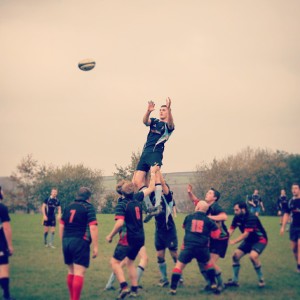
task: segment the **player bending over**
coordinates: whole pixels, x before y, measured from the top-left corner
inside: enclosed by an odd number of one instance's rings
[[[218,201],[221,195],[216,189],[212,188],[206,193],[205,200],[209,206],[206,215],[217,224],[221,231],[220,235],[217,239],[211,238],[209,244],[210,256],[211,258],[210,263],[214,266],[216,273],[217,285],[216,293],[220,293],[224,288],[222,277],[222,271],[217,263],[220,258],[225,258],[228,246],[228,242],[229,236],[225,222],[227,219],[227,215],[224,209],[219,205]],[[200,200],[193,194],[192,185],[189,184],[187,189],[189,197],[193,202],[196,206]],[[210,280],[206,275],[206,271],[204,268],[201,272],[207,283],[206,287],[203,289],[207,291],[210,289]]]
[[[259,258],[262,253],[266,247],[268,242],[267,234],[260,221],[258,217],[248,212],[247,205],[245,202],[237,202],[234,206],[234,217],[229,231],[230,237],[238,226],[242,234],[235,239],[230,240],[230,245],[233,245],[242,242],[238,248],[234,252],[232,258],[233,278],[224,284],[228,287],[239,287],[239,279],[240,261],[242,257],[248,254],[250,259],[257,274],[259,287],[264,287],[265,283],[262,272],[261,267],[261,263]]]
[[[209,247],[208,246],[210,236],[213,238],[218,238],[221,231],[214,222],[205,215],[209,207],[205,201],[199,201],[195,209],[195,213],[189,215],[184,219],[183,227],[185,230],[184,242],[181,248],[178,260],[172,273],[171,288],[169,292],[171,295],[175,295],[178,283],[181,277],[183,270],[188,263],[190,263],[193,258],[196,258],[200,269],[200,271],[204,268],[210,281],[211,290],[215,290],[217,286],[215,282],[215,270],[212,264],[209,263],[210,259]]]

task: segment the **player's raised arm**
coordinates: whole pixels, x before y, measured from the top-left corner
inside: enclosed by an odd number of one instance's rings
[[[150,118],[150,114],[155,110],[155,103],[152,101],[148,101],[148,107],[146,112],[143,118],[143,122],[146,126],[150,126],[151,122]]]
[[[160,170],[158,171],[160,178],[160,180],[162,187],[163,194],[168,195],[170,191],[169,192],[169,188],[165,181],[163,176]]]
[[[194,205],[198,205],[196,204],[201,200],[199,199],[194,195],[192,185],[190,184],[189,183],[187,189],[188,195],[190,199],[194,204]]]
[[[174,124],[173,116],[171,110],[171,99],[168,97],[166,100],[166,105],[168,109],[168,125],[169,129],[174,129],[175,125]]]

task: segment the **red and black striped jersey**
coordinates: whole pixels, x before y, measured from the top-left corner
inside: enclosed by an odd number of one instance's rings
[[[239,228],[242,233],[247,232],[249,232],[249,234],[245,241],[251,243],[261,242],[262,243],[267,242],[267,234],[259,219],[256,215],[255,215],[248,212],[247,213],[243,215],[235,216],[232,221],[231,228],[232,229],[239,227]]]

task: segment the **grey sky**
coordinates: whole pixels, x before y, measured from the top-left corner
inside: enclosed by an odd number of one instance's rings
[[[67,163],[83,163],[87,166],[102,169],[107,176],[115,170],[114,164],[125,165],[129,163],[131,152],[142,149],[149,129],[141,123],[149,100],[153,100],[160,106],[168,95],[173,101],[173,112],[176,129],[166,145],[164,160],[164,172],[187,171],[195,169],[196,164],[235,153],[246,146],[285,150],[294,153],[299,153],[300,71],[300,1],[256,0],[252,1],[150,0],[94,1],[56,0],[0,0],[0,74],[1,140],[0,157],[1,167],[0,176],[10,175],[22,158],[30,153],[41,163],[60,165]],[[78,60],[90,57],[96,59],[96,68],[89,72],[82,72],[77,67]]]

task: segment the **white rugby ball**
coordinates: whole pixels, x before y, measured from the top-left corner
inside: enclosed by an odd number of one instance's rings
[[[85,60],[81,60],[78,64],[79,69],[81,69],[83,71],[87,71],[92,70],[95,66],[96,62],[92,59],[83,59]]]

